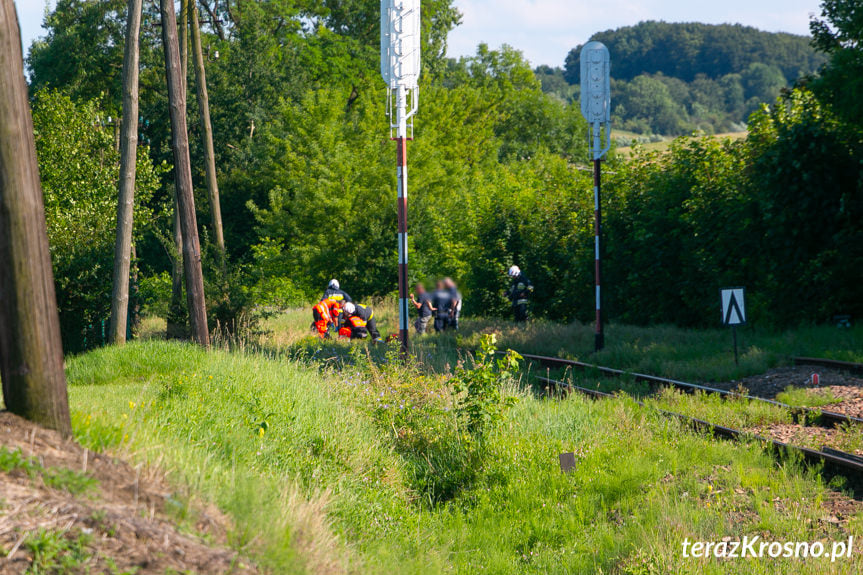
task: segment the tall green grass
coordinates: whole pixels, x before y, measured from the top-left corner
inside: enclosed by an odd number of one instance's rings
[[[461,331],[412,337],[412,350],[429,368],[439,372],[447,372],[462,356],[465,349],[477,349],[482,333],[495,333],[502,348],[511,348],[524,353],[555,356],[695,382],[729,381],[764,372],[771,368],[790,364],[791,356],[810,356],[858,362],[863,362],[863,326],[859,325],[849,329],[830,326],[806,326],[778,332],[745,326],[738,329],[740,360],[735,365],[731,331],[727,329],[687,329],[670,326],[643,327],[611,324],[606,327],[606,347],[600,353],[594,352],[594,329],[592,325],[579,323],[559,324],[543,320],[520,324],[502,320],[482,318],[464,318]],[[264,321],[265,333],[258,343],[269,350],[285,350],[296,346],[309,335],[310,310],[292,310]],[[384,334],[395,332],[397,324],[396,307],[388,300],[375,302],[375,311]]]
[[[393,362],[363,366],[362,353],[345,351],[344,344],[329,344],[328,353],[343,353],[339,370],[315,359],[298,361],[282,355],[202,350],[187,344],[152,341],[96,351],[68,360],[75,433],[84,444],[110,449],[166,469],[181,501],[200,499],[216,503],[233,521],[232,541],[272,573],[314,572],[401,573],[806,573],[853,572],[854,564],[771,560],[724,562],[683,559],[681,546],[685,537],[709,540],[760,534],[776,539],[834,539],[863,534],[863,519],[859,514],[842,526],[824,522],[821,503],[832,495],[817,474],[789,461],[779,465],[758,446],[712,441],[624,398],[594,403],[578,397],[547,400],[518,389],[519,402],[486,438],[488,452],[469,481],[443,501],[423,499],[413,471],[424,446],[406,452],[400,419],[376,416],[399,400],[409,405],[428,402],[440,407],[444,423],[449,404],[446,376],[404,371]],[[568,475],[560,472],[557,457],[566,450],[577,454],[577,469]]]

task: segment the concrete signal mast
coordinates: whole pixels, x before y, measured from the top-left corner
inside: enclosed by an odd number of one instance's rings
[[[590,129],[589,149],[594,165],[595,240],[595,273],[596,311],[595,350],[600,351],[604,346],[604,325],[601,302],[601,226],[602,222],[601,207],[601,161],[610,148],[610,56],[607,47],[600,42],[592,41],[582,48],[580,59],[581,87],[581,109]]]
[[[406,145],[409,129],[412,138],[413,130],[412,119],[418,109],[418,80],[420,72],[420,0],[381,0],[381,73],[387,85],[387,115],[390,121],[390,134],[397,142],[398,228],[399,272],[398,276],[399,296],[399,332],[402,354],[406,356],[408,349],[409,302],[408,297],[407,176],[407,164]]]

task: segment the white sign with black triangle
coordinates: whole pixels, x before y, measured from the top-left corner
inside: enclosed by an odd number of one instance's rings
[[[744,295],[746,288],[740,287],[735,288],[725,288],[721,289],[721,300],[722,324],[730,326],[741,325],[746,323],[746,312]]]

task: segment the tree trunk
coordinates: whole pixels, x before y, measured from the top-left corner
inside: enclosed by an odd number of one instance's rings
[[[182,259],[183,247],[183,240],[176,193],[176,187],[173,194],[173,236],[176,253],[172,258],[172,268],[171,272],[172,284],[172,291],[166,326],[166,338],[171,339],[185,339],[187,335],[186,325],[188,316],[183,308],[183,263]],[[183,103],[187,103],[188,55],[188,0],[181,0],[181,7],[179,27],[180,59],[182,81]]]
[[[225,247],[218,185],[216,172],[212,128],[211,123],[203,53],[202,48],[197,1],[194,0],[191,12],[191,28],[197,100],[200,117],[205,156],[205,178],[208,192],[213,230],[217,245],[221,253],[225,253]]]
[[[138,138],[138,109],[139,37],[141,20],[142,0],[128,0],[126,39],[124,51],[122,135],[120,149],[120,173],[113,275],[113,285],[109,334],[109,342],[120,345],[126,342],[129,301],[130,264],[132,244],[134,196],[136,176],[136,162]]]
[[[166,335],[167,339],[183,339],[187,338],[186,327],[187,315],[184,311],[182,302],[183,296],[183,240],[180,222],[176,191],[174,188],[172,195],[173,207],[172,229],[175,251],[171,256],[172,260],[172,267],[171,271],[172,287],[171,299],[168,313]]]
[[[129,326],[128,333],[130,333],[132,338],[136,338],[140,332],[140,303],[139,278],[139,271],[136,244],[132,242],[131,251],[131,268],[129,290],[129,305],[128,320]]]
[[[177,23],[173,0],[160,0],[162,23],[162,32],[165,55],[165,64],[172,132],[172,144],[174,160],[175,183],[183,241],[183,262],[187,303],[192,334],[196,342],[205,347],[209,344],[200,247],[195,211],[191,172],[185,102],[182,89],[182,77],[177,32]]]
[[[5,404],[10,411],[69,436],[71,429],[58,314],[48,242],[43,198],[36,157],[33,125],[24,75],[19,27],[13,0],[0,0],[0,376]]]
[[[182,85],[184,102],[187,102],[188,61],[188,7],[189,1],[198,1],[196,0],[180,0],[180,11],[178,25],[178,35],[180,51],[180,63],[182,78]]]

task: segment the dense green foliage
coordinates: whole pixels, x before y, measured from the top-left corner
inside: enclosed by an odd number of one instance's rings
[[[739,25],[711,25],[696,23],[672,23],[650,21],[597,33],[590,38],[605,43],[611,52],[613,84],[613,115],[616,128],[644,134],[682,135],[697,130],[714,133],[742,130],[748,117],[760,104],[773,101],[782,89],[817,70],[824,61],[824,56],[811,47],[808,38],[784,33],[770,33]],[[536,71],[543,83],[544,90],[567,100],[578,96],[580,45],[568,54],[563,68],[540,67]]]
[[[680,140],[665,154],[637,153],[629,160],[611,157],[605,182],[606,307],[610,320],[708,325],[716,322],[716,291],[726,283],[748,286],[752,320],[774,326],[828,320],[837,313],[861,314],[861,185],[860,106],[833,87],[855,74],[859,60],[859,28],[844,15],[848,2],[828,2],[815,39],[831,59],[819,78],[776,99],[779,90],[822,62],[798,37],[765,34],[738,26],[647,24],[597,36],[643,63],[614,82],[614,101],[632,128],[674,133],[702,126],[707,131],[727,129],[754,110],[746,141]],[[190,121],[197,205],[203,233],[210,319],[229,329],[255,308],[294,305],[316,297],[333,276],[357,299],[390,295],[395,291],[396,235],[395,153],[385,116],[385,92],[378,72],[377,2],[235,1],[220,5],[214,20],[203,3],[204,38],[228,255],[223,262],[210,246],[197,121]],[[451,275],[462,284],[467,314],[508,315],[506,268],[521,265],[536,286],[533,310],[538,317],[588,320],[593,314],[592,184],[586,163],[585,126],[563,72],[547,69],[536,75],[516,49],[479,46],[474,56],[454,60],[443,57],[445,38],[460,17],[449,0],[424,3],[422,98],[413,141],[409,143],[411,282]],[[102,254],[98,264],[77,255],[82,247],[52,233],[59,290],[81,303],[60,306],[73,334],[105,317],[110,279],[109,259],[116,163],[109,132],[103,129],[96,149],[79,167],[45,151],[52,145],[85,147],[89,139],[43,129],[40,159],[48,193],[60,193],[51,179],[83,177],[62,189],[96,220],[83,233],[100,236],[86,247]],[[48,85],[66,93],[69,113],[88,115],[90,96],[101,94],[103,115],[119,108],[116,74],[97,70],[119,70],[122,10],[113,4],[61,0],[47,18],[48,36],[34,45],[28,60],[37,107]],[[149,218],[137,237],[142,283],[155,310],[163,309],[168,285],[171,188],[169,174],[144,170],[140,205]],[[157,13],[147,4],[142,44],[142,133],[154,165],[171,158]],[[678,51],[689,55],[690,68],[668,68],[659,57]],[[50,226],[61,229],[67,219],[48,202]],[[198,111],[190,98],[190,118]]]
[[[116,220],[119,153],[115,146],[115,125],[107,123],[107,116],[96,100],[75,104],[69,97],[57,92],[43,90],[33,101],[33,111],[37,156],[39,162],[63,338],[66,350],[71,352],[103,343],[111,302],[111,281]],[[145,147],[139,149],[137,168],[135,237],[139,238],[152,222],[154,213],[146,207],[158,186],[161,169],[154,166]]]
[[[832,105],[835,112],[846,121],[858,129],[863,129],[863,107],[860,103],[859,95],[863,89],[863,14],[858,5],[853,2],[838,0],[822,0],[822,19],[813,19],[810,25],[816,47],[830,56],[830,60],[821,70],[820,77],[813,82],[815,90]]]
[[[718,287],[725,285],[745,285],[749,288],[751,316],[759,322],[823,321],[838,313],[862,314],[859,286],[863,278],[863,238],[860,224],[863,212],[859,147],[844,128],[807,91],[796,91],[770,109],[753,115],[747,140],[722,142],[710,139],[677,141],[667,153],[642,153],[618,168],[608,216],[610,305],[616,318],[642,323],[668,321],[690,325],[711,319]]]

